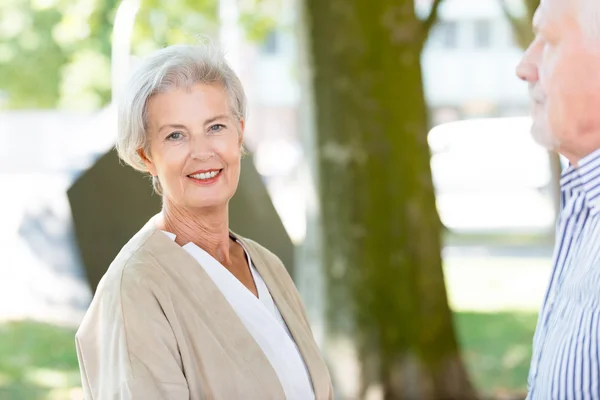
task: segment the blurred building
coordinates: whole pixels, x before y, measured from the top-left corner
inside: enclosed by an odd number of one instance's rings
[[[422,61],[425,91],[432,113],[434,125],[441,122],[478,117],[494,117],[527,115],[529,111],[527,86],[515,78],[515,69],[523,52],[515,42],[511,25],[503,13],[499,0],[445,0],[440,6],[438,22],[432,31],[422,56]],[[289,17],[279,29],[272,31],[258,48],[251,78],[259,113],[255,116],[261,121],[258,136],[263,137],[295,137],[294,124],[299,96],[295,33],[288,27]],[[429,11],[431,0],[416,0],[417,12],[424,15]],[[520,0],[508,1],[511,10],[518,15],[523,12]],[[283,130],[268,121],[282,120],[287,128]]]
[[[510,23],[504,14],[499,0],[449,0],[441,3],[438,23],[432,31],[422,57],[425,90],[432,112],[434,124],[451,120],[479,117],[495,117],[525,115],[529,113],[527,85],[515,78],[515,69],[522,55],[522,50],[516,43]],[[509,2],[510,9],[518,15],[523,12],[520,1]],[[418,1],[418,9],[423,12],[429,7],[430,0]]]
[[[446,0],[440,5],[438,22],[433,28],[422,55],[424,86],[433,126],[448,122],[478,118],[525,116],[529,114],[530,107],[526,84],[515,77],[515,69],[523,52],[514,39],[511,25],[504,13],[499,0]],[[248,124],[248,136],[256,156],[257,168],[265,178],[284,221],[292,231],[291,235],[299,241],[303,239],[305,226],[296,216],[301,213],[306,202],[298,185],[290,182],[303,159],[297,144],[302,141],[299,132],[301,91],[299,79],[302,63],[298,61],[298,41],[292,28],[295,16],[288,15],[282,18],[280,28],[271,31],[263,43],[249,46],[242,79],[246,81],[252,108]],[[476,126],[488,134],[481,137],[477,150],[471,145],[464,145],[459,138],[466,125],[456,125],[443,130],[452,140],[451,152],[445,152],[442,170],[437,164],[433,165],[434,182],[441,202],[439,206],[444,223],[451,228],[480,229],[487,224],[492,228],[547,230],[552,223],[549,200],[545,192],[548,182],[547,161],[532,166],[542,181],[527,188],[527,195],[533,199],[525,211],[541,210],[533,220],[518,221],[514,218],[501,221],[491,218],[469,219],[466,204],[472,205],[494,196],[479,180],[471,180],[464,173],[460,159],[465,155],[460,149],[487,154],[491,151],[486,144],[500,140],[505,149],[515,149],[527,141],[530,160],[537,160],[540,154],[544,157],[545,151],[531,143],[526,120],[517,123],[492,119]],[[501,181],[511,180],[501,156],[489,158],[482,168],[487,171],[495,170]],[[428,15],[432,0],[416,0],[416,12],[424,17]],[[524,15],[522,0],[506,0],[509,8],[517,16]],[[517,184],[504,188],[517,203],[524,199]],[[488,123],[499,126],[516,126],[512,136],[491,127]],[[452,202],[445,201],[447,189],[452,186]],[[283,6],[283,10],[291,11],[293,7]],[[457,179],[461,182],[458,187],[454,187]],[[294,0],[285,0],[286,4],[292,4]],[[445,168],[448,173],[440,173]]]
[[[512,27],[503,12],[499,0],[445,0],[440,6],[439,21],[433,29],[422,56],[425,93],[432,112],[432,124],[479,117],[523,116],[529,114],[529,104],[526,85],[515,77],[515,69],[523,52],[513,38]],[[245,80],[249,83],[253,108],[249,121],[252,142],[257,143],[275,138],[292,141],[297,138],[297,112],[300,99],[297,47],[297,40],[291,27],[294,16],[283,17],[281,26],[270,33],[262,44],[253,47],[251,67],[246,67]],[[427,15],[432,0],[416,0],[417,13]],[[520,0],[507,1],[510,8],[518,15],[524,11]],[[294,8],[283,6],[284,11]]]

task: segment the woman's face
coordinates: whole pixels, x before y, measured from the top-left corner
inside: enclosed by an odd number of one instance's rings
[[[178,88],[151,96],[147,106],[147,132],[149,139],[149,154],[139,151],[143,161],[151,174],[158,177],[162,187],[165,200],[181,207],[196,209],[201,208],[212,208],[226,205],[236,191],[240,173],[241,148],[243,137],[244,123],[233,116],[228,95],[221,85],[196,84],[189,88]]]

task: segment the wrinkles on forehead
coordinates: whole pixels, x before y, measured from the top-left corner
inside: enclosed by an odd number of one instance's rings
[[[583,35],[583,41],[587,49],[594,52],[600,52],[600,2],[597,0],[577,0],[578,6],[577,15],[578,13],[579,30]]]
[[[580,2],[580,0],[540,0],[540,8],[544,8],[555,9],[559,11],[563,12],[569,9],[571,10],[576,9]]]
[[[535,34],[539,33],[549,38],[562,40],[569,38],[573,39],[574,35],[578,37],[574,38],[578,40],[582,30],[578,11],[580,0],[541,0],[540,4],[534,15],[532,23]]]
[[[543,14],[547,14],[547,18],[561,23],[565,23],[579,31],[585,33],[592,31],[597,33],[600,32],[600,2],[594,3],[599,0],[541,0],[538,10],[543,12]],[[596,36],[600,39],[600,35]]]

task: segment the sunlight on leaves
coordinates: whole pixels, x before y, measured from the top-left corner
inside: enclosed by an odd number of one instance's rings
[[[17,36],[24,31],[28,24],[28,19],[26,14],[17,9],[8,9],[0,13],[0,36],[9,39]]]
[[[34,32],[27,31],[20,35],[19,40],[19,44],[21,48],[27,50],[31,51],[35,51],[40,45],[41,41],[39,35]]]
[[[64,68],[62,76],[61,97],[60,106],[69,109],[76,109],[84,111],[96,109],[102,106],[104,101],[102,94],[110,92],[110,61],[100,53],[87,50],[77,53],[76,57]]]
[[[90,21],[90,17],[94,10],[95,5],[92,0],[76,1],[68,7],[63,13],[63,17],[60,23],[55,28],[53,32],[55,40],[63,45],[75,43],[90,36],[91,30]]]
[[[274,30],[280,23],[279,19],[282,12],[282,4],[281,0],[243,0],[239,2],[240,8],[240,14],[239,21],[245,33],[248,40],[258,42],[262,42],[270,32]]]
[[[31,8],[35,10],[43,10],[58,6],[57,5],[57,0],[32,0],[31,3]]]
[[[13,58],[15,54],[16,50],[11,46],[9,45],[4,43],[0,43],[0,63],[7,62]]]
[[[75,15],[71,14],[65,16],[61,22],[53,29],[53,36],[56,41],[61,44],[66,45],[75,43],[87,37],[90,32],[90,26],[86,19],[82,19]]]
[[[193,44],[198,42],[198,36],[204,35],[216,37],[218,30],[216,5],[212,0],[195,8],[191,8],[179,2],[173,2],[166,7],[163,5],[159,7],[143,7],[138,14],[133,37],[133,54],[144,55],[151,51],[171,44],[186,43]],[[153,45],[148,45],[149,40]]]
[[[110,71],[111,39],[115,12],[120,0],[0,0],[0,90],[4,95],[5,106],[9,108],[57,108],[79,110],[88,110],[105,106],[110,100]],[[144,0],[136,17],[131,49],[134,56],[144,56],[158,48],[177,43],[198,44],[203,35],[217,40],[219,31],[219,0],[175,0],[167,2],[156,0]],[[240,23],[250,41],[262,41],[268,34],[281,25],[282,0],[240,0]]]

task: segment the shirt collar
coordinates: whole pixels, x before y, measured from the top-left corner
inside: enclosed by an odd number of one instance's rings
[[[592,153],[581,159],[576,167],[570,164],[563,172],[561,176],[561,190],[563,194],[569,197],[576,193],[583,193],[586,199],[588,206],[596,211],[600,211],[600,148]]]

